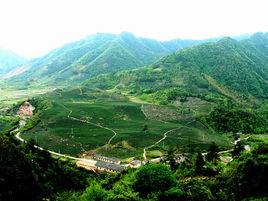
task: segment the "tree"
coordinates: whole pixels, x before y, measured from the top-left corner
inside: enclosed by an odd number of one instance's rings
[[[178,201],[185,200],[185,196],[183,190],[181,188],[177,187],[174,187],[170,189],[164,192],[164,193],[160,198],[159,200],[162,201]]]
[[[176,183],[174,176],[173,176],[171,171],[166,165],[162,164],[148,164],[146,165],[141,167],[136,173],[135,178],[136,176],[136,180],[134,183],[134,187],[135,191],[139,192],[142,197],[145,197],[151,193],[164,192],[174,186]]]
[[[33,174],[30,162],[26,157],[24,153],[16,146],[8,140],[8,138],[0,136],[0,196],[0,200],[6,200],[4,201],[15,200],[29,200],[27,201],[36,200],[41,200],[42,191],[39,184],[36,179],[35,175]]]
[[[195,173],[197,174],[201,174],[203,172],[203,168],[205,164],[205,162],[203,156],[200,152],[198,152],[195,160]]]
[[[186,200],[185,198],[184,200],[195,201],[207,201],[212,200],[213,197],[211,192],[206,182],[206,181],[199,180],[195,179],[193,179],[183,184],[182,185],[185,195]]]
[[[240,141],[238,141],[234,147],[234,150],[232,151],[232,155],[233,159],[234,157],[238,157],[243,150],[244,150],[244,146],[242,145]]]
[[[218,145],[214,142],[213,141],[210,145],[210,146],[208,150],[208,152],[206,156],[206,161],[207,159],[210,163],[211,162],[215,163],[219,158],[219,153],[218,155],[219,149]]]
[[[175,149],[173,148],[169,148],[166,155],[165,155],[163,160],[170,165],[170,167],[173,171],[177,169],[177,164],[175,158],[175,153],[174,155]]]
[[[105,199],[107,195],[107,192],[102,188],[100,184],[96,182],[92,182],[90,186],[90,187],[87,188],[81,197],[81,201],[101,201]]]
[[[148,125],[146,123],[143,128],[143,130],[145,133],[146,134],[148,130]]]

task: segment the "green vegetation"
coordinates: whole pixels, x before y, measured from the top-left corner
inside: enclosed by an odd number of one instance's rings
[[[10,135],[10,132],[16,128],[17,128],[17,126],[19,122],[19,118],[15,117],[7,116],[0,116],[0,135]]]
[[[39,98],[30,100],[37,109],[36,113],[26,125],[21,136],[26,140],[33,139],[41,146],[47,149],[72,155],[77,155],[91,151],[95,151],[105,155],[124,159],[132,157],[142,158],[143,149],[155,145],[157,151],[157,155],[151,151],[148,152],[148,157],[152,157],[161,156],[169,146],[177,146],[182,151],[188,150],[189,145],[193,145],[201,150],[206,150],[210,142],[214,141],[218,143],[222,150],[230,147],[229,139],[224,135],[219,135],[211,131],[199,122],[195,120],[193,116],[187,116],[181,115],[174,107],[151,105],[144,105],[137,103],[131,102],[124,96],[118,94],[83,88],[66,91],[62,91],[58,90]],[[161,143],[155,144],[162,138],[167,131],[167,136]],[[37,126],[33,127],[37,122]],[[107,143],[112,139],[109,144]]]
[[[137,171],[135,176],[136,180],[134,184],[134,188],[142,197],[146,197],[150,194],[161,192],[163,193],[164,192],[172,187],[174,187],[176,183],[171,171],[168,167],[164,165],[149,164],[147,165],[142,167]]]
[[[152,102],[162,104],[172,103],[178,100],[183,100],[187,97],[196,97],[207,101],[218,102],[227,98],[238,103],[243,103],[251,107],[260,100],[264,101],[268,93],[267,77],[268,71],[268,57],[264,56],[265,52],[265,45],[268,41],[267,34],[256,34],[249,39],[239,42],[229,38],[225,38],[217,42],[208,43],[184,49],[161,59],[155,63],[149,66],[133,70],[119,72],[115,75],[102,75],[84,82],[86,86],[95,86],[104,89],[112,89],[116,91],[137,95],[146,100]],[[262,46],[257,39],[262,40]]]
[[[229,105],[226,105],[222,104],[214,109],[209,115],[206,120],[214,129],[220,132],[231,132],[235,133],[239,132],[246,133],[264,133],[268,132],[268,113],[260,113],[259,111],[251,110],[247,110],[237,106],[228,104]]]
[[[267,159],[268,147],[264,140],[258,140],[248,139],[247,143],[253,147],[251,151],[243,151],[239,152],[234,160],[228,163],[221,162],[219,158],[215,156],[212,163],[199,153],[187,154],[184,161],[176,164],[173,168],[169,162],[163,162],[159,164],[153,164],[149,163],[136,170],[130,169],[118,174],[101,174],[97,175],[84,170],[75,168],[72,162],[60,159],[53,159],[47,152],[38,150],[33,147],[33,141],[27,144],[17,145],[17,142],[8,137],[0,136],[0,165],[1,178],[0,182],[1,190],[0,198],[7,201],[16,199],[39,200],[47,199],[58,200],[96,200],[101,201],[130,200],[136,201],[148,200],[159,201],[190,200],[194,201],[205,200],[255,200],[253,199],[265,200],[267,196],[267,179],[266,173],[268,168]],[[209,150],[212,155],[219,154],[215,144],[211,144]],[[168,159],[170,161],[175,155],[170,152]]]
[[[7,137],[0,135],[0,164],[1,162],[0,171],[1,174],[0,179],[0,200],[43,200],[43,198],[50,199],[54,197],[59,193],[67,191],[78,191],[84,189],[88,184],[87,179],[98,177],[96,175],[87,171],[81,169],[77,169],[72,162],[64,160],[51,158],[49,153],[35,149],[32,142],[27,144],[18,145],[18,143],[11,138],[9,140]]]
[[[128,200],[135,201],[216,200],[227,201],[267,200],[268,194],[267,175],[268,165],[267,161],[268,105],[267,101],[268,87],[268,34],[257,33],[250,38],[239,42],[229,38],[184,49],[164,57],[162,56],[198,42],[190,41],[183,45],[182,41],[160,42],[136,37],[128,33],[118,35],[106,34],[98,34],[77,42],[71,43],[53,51],[44,57],[36,59],[27,64],[29,70],[17,76],[7,75],[13,77],[5,83],[1,81],[0,134],[0,200],[84,200],[109,201]],[[137,159],[150,162],[136,170],[127,169],[120,173],[97,175],[75,167],[74,162],[60,158],[54,159],[46,152],[35,148],[34,143],[46,149],[65,154],[87,158],[96,153],[110,157],[116,157],[125,162]],[[33,117],[27,119],[24,127],[20,128],[21,136],[29,143],[20,145],[14,137],[14,132],[18,131],[19,118],[15,115],[21,103],[28,100],[35,108]],[[70,88],[59,89],[67,83]],[[43,95],[33,97],[35,93]],[[152,163],[160,160],[159,164]],[[51,90],[51,86],[58,88]]]
[[[21,67],[21,69],[27,69],[26,71],[17,75],[11,71],[7,76],[13,84],[18,85],[22,83],[26,86],[28,85],[32,86],[38,84],[47,84],[57,86],[60,84],[63,85],[74,83],[78,83],[86,79],[105,73],[113,73],[121,70],[144,66],[153,62],[154,62],[161,57],[185,47],[204,42],[205,41],[176,40],[164,42],[160,42],[155,40],[143,38],[136,38],[133,34],[124,32],[118,35],[101,33],[96,34],[75,42],[70,43],[52,51],[48,54],[40,58],[28,62],[27,65]]]

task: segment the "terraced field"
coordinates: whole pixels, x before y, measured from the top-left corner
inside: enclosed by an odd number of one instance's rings
[[[62,153],[73,155],[83,154],[84,156],[94,151],[108,156],[112,156],[124,159],[131,157],[142,158],[144,149],[148,147],[158,149],[166,149],[170,146],[176,146],[183,150],[190,144],[195,146],[196,148],[205,149],[211,141],[214,141],[223,148],[229,147],[228,137],[212,133],[201,124],[189,116],[186,118],[178,114],[176,107],[161,106],[153,105],[142,105],[144,104],[129,101],[125,96],[111,93],[81,89],[76,89],[66,92],[59,90],[46,95],[46,99],[50,101],[52,106],[41,113],[41,122],[34,128],[22,134],[22,137],[28,140],[32,138],[42,147]],[[168,133],[165,139],[161,140],[164,136],[164,133]],[[154,144],[160,140],[161,143]]]
[[[13,86],[9,86],[6,84],[0,81],[0,112],[5,109],[12,106],[12,105],[34,96],[45,93],[52,90],[52,88],[45,87],[43,86],[32,88],[26,88],[28,87],[20,88],[19,86],[15,87]]]

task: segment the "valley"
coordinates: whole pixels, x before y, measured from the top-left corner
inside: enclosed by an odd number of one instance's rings
[[[171,146],[176,146],[182,151],[187,150],[189,146],[204,151],[212,141],[215,141],[224,149],[231,147],[227,136],[215,134],[199,122],[195,121],[192,116],[177,115],[176,108],[171,106],[163,106],[139,104],[131,101],[124,95],[101,91],[83,90],[82,96],[79,89],[72,89],[74,90],[59,92],[55,91],[48,94],[45,100],[51,104],[48,108],[40,112],[40,122],[33,128],[25,132],[21,135],[25,140],[33,139],[42,147],[47,149],[74,156],[90,156],[95,153],[127,160],[129,158],[143,159],[143,149],[149,149],[148,156],[155,150],[160,150],[160,156]]]
[[[13,180],[13,170],[17,170],[15,179],[21,179],[18,185],[33,181],[30,191],[35,188],[40,200],[94,200],[155,200],[235,200],[257,194],[261,198],[267,195],[264,173],[267,169],[268,98],[268,33],[257,33],[240,40],[236,40],[229,37],[205,40],[174,40],[161,42],[151,39],[137,37],[130,33],[118,34],[96,34],[60,47],[43,56],[7,69],[0,76],[0,158],[7,181],[0,176],[0,184]],[[251,175],[256,175],[256,186],[250,187]],[[240,187],[245,193],[249,187],[248,194],[240,193]],[[152,191],[161,182],[165,183]],[[146,187],[148,181],[153,183]],[[197,196],[191,193],[197,191]]]
[[[179,41],[160,42],[142,38],[138,38],[129,33],[123,33],[119,35],[105,34],[98,34],[66,45],[51,52],[43,57],[31,61],[26,65],[28,70],[20,74],[6,78],[1,82],[1,107],[3,111],[7,110],[24,101],[29,100],[37,109],[35,113],[21,133],[21,137],[28,141],[32,139],[43,148],[76,157],[91,157],[95,154],[118,158],[122,161],[151,159],[164,156],[169,149],[175,148],[182,153],[194,151],[205,152],[210,144],[214,142],[223,150],[229,149],[233,140],[231,134],[222,130],[214,125],[210,116],[217,111],[218,106],[231,104],[236,108],[241,106],[246,113],[252,108],[263,108],[260,119],[254,123],[265,131],[266,120],[262,120],[265,109],[267,90],[266,71],[266,65],[258,66],[268,59],[258,51],[253,50],[252,45],[259,50],[266,51],[265,43],[259,43],[259,40],[267,40],[266,35],[258,33],[253,35],[248,39],[239,41],[229,38],[223,38],[218,41],[205,43],[201,42],[189,43],[189,48],[182,49],[174,53],[175,49],[181,47]],[[85,79],[69,71],[76,71],[82,61],[86,61],[100,64],[92,66],[90,62],[82,68],[98,70],[98,74],[91,74]],[[142,54],[147,55],[140,64],[133,62],[129,65],[117,62],[126,55],[134,55],[138,61]],[[102,71],[98,65],[105,65],[105,58],[112,62],[113,69]],[[128,53],[122,51],[119,58],[117,54],[119,44],[128,49]],[[240,133],[241,128],[227,128]],[[243,81],[237,77],[238,73],[244,76]],[[237,71],[229,71],[234,65]],[[123,64],[125,69],[116,68]],[[249,86],[245,82],[256,83]],[[248,132],[250,128],[246,127],[244,132]],[[102,51],[108,48],[104,56]],[[39,71],[34,70],[39,66]],[[143,53],[139,51],[143,47]]]

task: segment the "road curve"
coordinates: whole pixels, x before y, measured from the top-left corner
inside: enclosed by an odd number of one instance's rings
[[[146,149],[148,149],[158,144],[164,140],[166,139],[168,133],[172,132],[173,131],[181,128],[180,126],[179,128],[175,128],[167,131],[163,134],[164,136],[159,140],[153,144],[145,148],[144,147],[143,153],[143,157],[145,161],[147,160],[146,153]]]
[[[36,145],[34,145],[34,147],[40,150],[43,150],[48,152],[53,155],[66,158],[74,160],[86,162],[90,164],[90,165],[94,165],[97,161],[89,159],[86,159],[74,157],[68,155],[62,154],[52,151],[48,150]],[[27,141],[20,137],[20,132],[18,132],[15,136],[16,138],[22,142],[27,143]]]
[[[117,133],[117,132],[110,128],[103,126],[99,124],[93,123],[95,122],[89,122],[91,121],[79,119],[75,117],[72,117],[71,115],[73,111],[66,107],[65,105],[61,104],[63,107],[69,111],[69,114],[66,116],[69,118],[76,121],[80,121],[81,122],[90,124],[98,127],[104,129],[111,131],[113,134],[113,136],[107,141],[107,145],[109,145],[114,138],[116,137]]]

